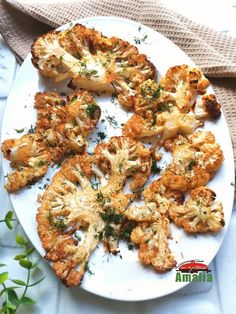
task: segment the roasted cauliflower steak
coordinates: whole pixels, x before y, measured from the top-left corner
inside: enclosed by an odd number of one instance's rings
[[[180,136],[173,142],[172,149],[172,162],[167,166],[162,175],[162,183],[171,189],[177,190],[182,192],[199,187],[206,184],[215,174],[220,167],[224,159],[223,153],[218,143],[216,143],[214,135],[209,131],[201,130],[187,137]]]
[[[215,200],[216,196],[215,192],[206,186],[202,186],[197,188],[190,191],[190,199],[182,206],[174,205],[170,207],[169,213],[170,217],[176,225],[182,227],[186,232],[193,233],[218,232],[225,224],[224,219],[223,208],[221,202]]]
[[[55,92],[49,92],[37,93],[35,96],[35,106],[37,110],[37,116],[36,127],[33,133],[24,135],[19,139],[13,139],[5,140],[2,144],[3,157],[11,161],[11,166],[17,170],[7,176],[6,189],[10,192],[15,192],[21,188],[37,180],[47,173],[49,165],[60,162],[65,155],[79,153],[83,152],[87,144],[85,138],[96,125],[100,117],[101,109],[96,103],[94,98],[88,91],[78,91],[65,99]]]
[[[151,265],[156,271],[161,272],[165,272],[172,269],[176,266],[176,262],[170,250],[168,240],[170,236],[169,224],[169,220],[165,216],[161,216],[156,221],[151,223],[145,222],[140,223],[131,233],[131,240],[139,246],[139,254],[138,254],[140,262],[145,265]]]
[[[52,78],[57,82],[67,79],[71,80],[70,86],[82,88],[95,91],[105,91],[119,94],[119,101],[126,106],[135,94],[138,86],[144,81],[148,79],[154,79],[156,75],[155,68],[145,55],[139,53],[136,47],[123,40],[116,37],[106,37],[96,30],[88,28],[78,24],[67,30],[50,32],[38,38],[31,47],[33,65],[38,69],[42,75]]]
[[[123,218],[121,214],[127,207],[134,196],[131,194],[126,194],[122,193],[123,187],[127,177],[134,177],[134,182],[137,176],[137,172],[140,171],[146,175],[149,168],[147,164],[149,159],[149,165],[151,162],[150,155],[148,158],[148,150],[140,143],[132,141],[121,137],[115,137],[105,146],[98,145],[93,156],[87,154],[77,155],[68,159],[54,176],[51,183],[43,195],[41,205],[38,210],[37,218],[38,224],[38,232],[44,248],[46,252],[46,259],[52,262],[52,265],[58,277],[68,286],[75,286],[79,285],[83,277],[90,254],[95,248],[100,240],[103,240],[105,247],[112,253],[118,252],[116,247]],[[83,240],[76,241],[76,232],[83,229]],[[95,190],[93,186],[92,179],[95,175],[100,183]],[[119,168],[120,160],[123,164],[122,170]],[[109,168],[109,172],[105,171]]]

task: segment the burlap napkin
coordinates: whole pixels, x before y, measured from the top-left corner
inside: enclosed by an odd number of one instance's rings
[[[193,60],[204,72],[211,79],[218,97],[223,107],[230,129],[235,153],[236,151],[236,43],[236,39],[224,34],[213,30],[205,26],[196,24],[184,17],[168,9],[160,2],[156,0],[96,0],[58,1],[42,0],[38,2],[34,0],[0,0],[0,32],[16,55],[18,59],[23,60],[29,52],[33,39],[50,29],[74,19],[99,15],[109,15],[118,16],[134,20],[153,28],[170,39],[190,56]]]

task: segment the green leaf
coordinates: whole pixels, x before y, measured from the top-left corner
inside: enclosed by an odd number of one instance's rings
[[[6,266],[6,264],[0,263],[0,267],[2,267]]]
[[[16,279],[11,279],[12,282],[18,285],[25,286],[27,285],[24,281]]]
[[[12,230],[13,227],[11,223],[11,220],[7,219],[5,219],[5,223],[8,228],[8,229]]]
[[[5,217],[5,221],[7,218],[7,220],[11,220],[13,216],[13,211],[8,211],[8,212]]]
[[[38,302],[26,296],[25,296],[23,297],[19,300],[20,305],[21,304],[30,305],[36,304]]]
[[[28,286],[28,287],[32,287],[38,284],[46,278],[44,277],[35,282],[29,285]]]
[[[6,214],[5,218],[5,222],[8,228],[11,230],[13,227],[11,223],[12,217],[13,217],[13,213],[14,212],[10,211]]]
[[[26,244],[26,242],[24,238],[20,235],[16,235],[16,242],[17,244],[22,246]]]
[[[10,290],[17,289],[21,287],[15,286],[9,286],[11,287],[6,287],[8,288],[4,289],[0,292],[0,298],[2,294],[7,290],[7,291]]]
[[[28,256],[34,252],[35,250],[35,248],[33,247],[29,249],[26,251],[26,256]]]
[[[16,255],[14,258],[14,260],[20,260],[25,258],[26,256],[26,254],[18,254],[20,255]]]
[[[18,305],[19,301],[18,297],[16,293],[13,289],[8,289],[8,298],[10,303],[14,305]]]
[[[9,274],[8,272],[4,272],[0,274],[0,284],[4,283],[8,278]]]
[[[27,269],[31,269],[32,267],[32,262],[26,259],[21,259],[19,262],[20,266],[21,266]]]

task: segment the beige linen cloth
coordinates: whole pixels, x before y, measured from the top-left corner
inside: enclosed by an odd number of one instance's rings
[[[22,61],[30,51],[30,47],[34,39],[41,34],[49,30],[74,19],[100,15],[109,16],[118,16],[140,22],[152,28],[166,36],[190,56],[195,63],[202,69],[206,76],[210,78],[219,99],[221,103],[229,125],[234,149],[234,154],[236,157],[236,38],[231,37],[226,34],[215,31],[205,26],[197,24],[178,14],[168,9],[159,0],[82,0],[72,1],[60,0],[56,1],[44,0],[0,0],[0,32],[17,57],[19,61]]]

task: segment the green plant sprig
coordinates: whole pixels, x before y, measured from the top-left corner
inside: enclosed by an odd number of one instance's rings
[[[8,228],[9,229],[11,230],[13,228],[12,224],[13,220],[14,222],[16,221],[17,223],[17,219],[13,218],[13,213],[12,211],[8,211],[4,219],[2,220],[0,220],[0,223],[3,223],[4,222]]]
[[[37,265],[37,263],[33,263],[32,258],[32,254],[35,250],[29,243],[29,242],[25,240],[23,236],[17,234],[16,239],[16,243],[22,248],[22,252],[14,257],[14,260],[18,261],[20,267],[27,269],[26,280],[16,279],[11,278],[8,271],[0,273],[0,288],[2,285],[2,289],[0,292],[0,296],[3,300],[0,310],[0,313],[11,314],[17,313],[18,310],[21,305],[32,305],[38,302],[27,296],[28,289],[40,283],[45,277],[43,277],[38,280],[34,282],[31,282],[31,277],[32,271]],[[11,221],[18,221],[12,218],[14,213],[8,212],[4,219],[0,221],[1,222],[5,222],[8,228],[12,229]],[[16,289],[23,288],[22,294],[16,292]],[[14,285],[7,285],[6,282],[11,281]],[[0,267],[6,267],[7,265],[0,263]]]

